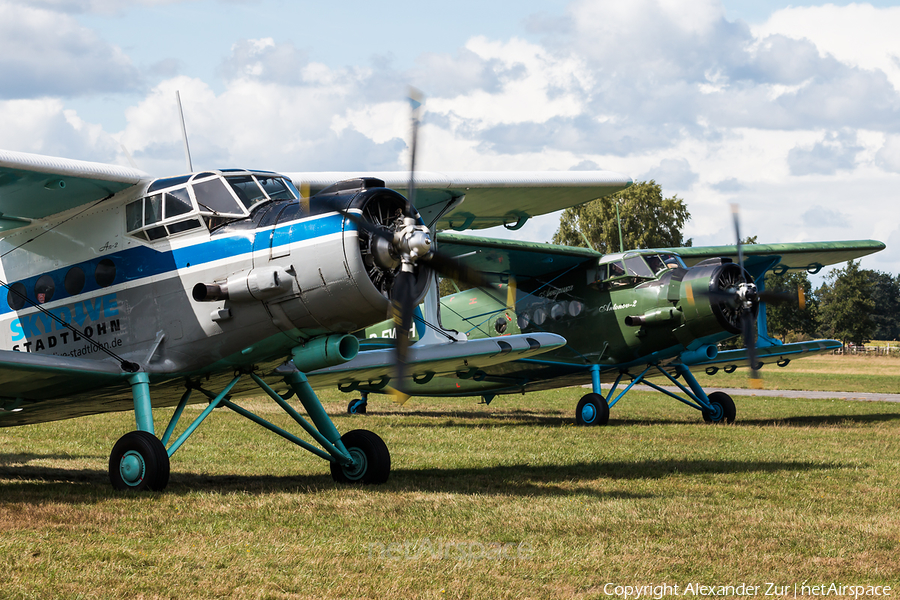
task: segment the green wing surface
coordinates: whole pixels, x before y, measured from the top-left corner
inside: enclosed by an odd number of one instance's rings
[[[408,359],[410,376],[416,384],[424,385],[436,377],[450,376],[454,380],[470,378],[480,369],[517,359],[528,358],[541,353],[557,349],[566,344],[563,336],[540,332],[533,334],[511,335],[502,337],[436,344],[419,347],[415,344],[410,345]],[[338,385],[341,390],[349,392],[357,389],[377,391],[387,385],[394,369],[396,355],[392,347],[380,350],[369,350],[362,352],[354,359],[346,363],[306,374],[314,388]],[[416,385],[407,384],[408,391],[415,395]]]
[[[0,232],[24,226],[32,220],[44,218],[100,199],[150,179],[147,174],[139,170],[113,165],[0,150]]]
[[[466,265],[489,274],[511,274],[518,278],[538,277],[570,268],[589,260],[595,260],[603,256],[601,253],[585,248],[512,240],[503,240],[442,232],[437,235],[438,247],[441,252],[462,260]]]
[[[808,242],[767,244],[753,244],[741,245],[745,260],[745,265],[752,273],[753,267],[765,263],[770,263],[772,258],[778,257],[779,261],[768,268],[806,270],[811,273],[817,272],[823,267],[863,257],[885,249],[885,244],[876,240],[853,240],[847,241]],[[723,246],[687,247],[660,249],[678,253],[689,267],[705,259],[717,257],[727,257],[737,262],[737,248],[734,244]]]
[[[517,277],[536,277],[563,270],[587,260],[600,258],[604,254],[585,248],[509,240],[502,240],[443,232],[436,235],[441,251],[462,260],[469,266],[491,273],[513,274]],[[884,249],[886,244],[876,240],[855,240],[848,241],[809,242],[743,245],[745,265],[755,276],[767,270],[806,270],[813,273],[827,266],[866,256]],[[689,267],[709,258],[724,257],[737,261],[736,245],[660,248],[660,252],[678,253]]]
[[[502,225],[514,230],[521,227],[529,218],[581,204],[625,189],[633,183],[631,177],[607,171],[567,171],[527,172],[508,171],[490,172],[429,172],[419,171],[415,173],[416,205],[425,222],[439,229],[465,230],[480,229]],[[361,177],[373,177],[383,180],[386,186],[405,194],[408,190],[410,177],[409,172],[393,171],[389,172],[316,172],[286,173],[299,188],[308,187],[313,194],[336,182]]]

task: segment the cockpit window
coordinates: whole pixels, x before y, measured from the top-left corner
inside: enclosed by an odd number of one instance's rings
[[[167,219],[178,215],[185,214],[191,211],[193,207],[187,188],[178,188],[168,191],[165,195],[165,218]]]
[[[655,275],[645,261],[641,255],[634,255],[625,257],[625,265],[630,275],[632,275],[643,278],[648,278],[653,279]]]
[[[148,195],[125,205],[126,231],[132,236],[151,241],[203,227],[204,222],[210,230],[233,221],[247,218],[254,207],[271,200],[293,200],[299,198],[300,194],[289,180],[273,173],[230,170],[222,173],[206,172],[153,181],[150,185]]]
[[[163,219],[163,215],[162,194],[156,194],[144,199],[144,224],[147,225],[159,222]]]
[[[684,265],[676,255],[668,254],[662,254],[658,255],[646,255],[645,258],[652,271],[658,275],[667,270],[683,267]]]
[[[237,196],[245,207],[249,210],[254,204],[267,199],[265,193],[252,176],[233,176],[225,178]]]
[[[228,187],[221,178],[216,178],[196,183],[192,185],[201,212],[211,212],[217,215],[235,216],[242,216],[246,214]]]
[[[270,199],[294,199],[300,195],[295,195],[289,188],[284,179],[276,177],[257,176],[257,180]]]
[[[660,254],[660,258],[665,264],[668,269],[687,268],[683,261],[678,255],[670,254]]]

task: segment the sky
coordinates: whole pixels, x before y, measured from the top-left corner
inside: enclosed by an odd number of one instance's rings
[[[180,91],[195,168],[242,167],[286,171],[408,169],[408,86],[419,88],[427,97],[416,167],[434,171],[607,169],[661,184],[664,194],[684,199],[692,216],[683,233],[696,245],[733,244],[730,204],[740,205],[742,235],[756,235],[760,243],[864,239],[882,240],[889,248],[862,261],[865,268],[900,274],[900,55],[900,9],[889,2],[788,4],[766,0],[478,0],[423,4],[409,0],[322,2],[255,0],[0,0],[0,147],[4,149],[136,166],[157,177],[186,171],[174,92]],[[489,235],[549,242],[560,218],[555,214],[533,219],[519,231],[487,230]]]

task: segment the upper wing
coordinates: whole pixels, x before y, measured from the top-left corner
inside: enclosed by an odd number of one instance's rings
[[[811,273],[815,273],[825,266],[835,264],[862,257],[884,249],[886,244],[875,240],[854,240],[850,241],[784,243],[772,244],[747,244],[742,246],[746,268],[757,278],[762,272],[775,268],[779,269],[804,269]],[[725,246],[687,247],[660,249],[678,253],[689,267],[707,258],[724,257],[737,261],[737,249],[735,245]]]
[[[441,252],[449,256],[458,258],[470,267],[488,274],[510,274],[518,278],[538,277],[570,268],[589,260],[596,260],[604,255],[593,250],[584,248],[514,240],[503,240],[441,232],[437,236],[438,246]]]
[[[39,219],[98,200],[149,179],[147,174],[139,170],[120,166],[0,150],[0,232],[21,227],[34,219]]]
[[[408,359],[410,376],[415,384],[426,383],[436,376],[471,377],[480,369],[496,364],[532,356],[562,347],[566,339],[555,334],[539,332],[532,334],[525,334],[428,345],[419,347],[415,344],[410,346]],[[307,373],[310,383],[315,387],[338,385],[342,391],[367,390],[377,391],[387,385],[394,368],[396,355],[393,349],[363,351],[347,363]],[[408,383],[403,388],[415,395],[415,386]]]
[[[419,172],[415,174],[416,206],[425,223],[440,229],[466,230],[486,228],[501,225],[514,229],[521,227],[528,218],[567,208],[623,190],[633,183],[630,177],[607,171],[487,172]],[[314,172],[286,173],[300,189],[306,185],[313,194],[336,182],[361,177],[373,177],[383,180],[388,188],[405,192],[409,185],[409,173],[401,171],[386,172]]]

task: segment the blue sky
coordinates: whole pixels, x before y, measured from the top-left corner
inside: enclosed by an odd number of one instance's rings
[[[429,170],[558,170],[603,168],[662,183],[665,193],[685,199],[692,214],[685,233],[699,245],[731,242],[729,203],[741,204],[744,231],[764,242],[875,238],[889,243],[889,250],[864,261],[867,268],[900,273],[900,90],[900,10],[886,2],[789,5],[777,2],[738,0],[576,0],[565,2],[459,0],[425,6],[412,1],[321,3],[268,0],[88,0],[0,0],[0,148],[127,164],[126,148],[140,167],[158,176],[184,170],[173,92],[180,89],[197,167],[241,166],[287,170],[405,169],[408,126],[404,97],[408,84],[417,85],[427,96],[420,165]],[[514,235],[543,242],[553,235],[558,216],[536,219]]]

